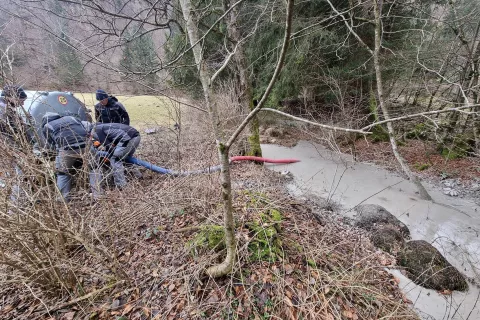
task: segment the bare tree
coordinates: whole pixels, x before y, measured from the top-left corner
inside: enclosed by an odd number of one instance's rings
[[[233,1],[230,0],[225,2],[227,9],[231,7],[232,9],[229,14],[229,21],[227,24],[227,29],[235,50],[234,59],[235,62],[234,67],[236,75],[236,81],[235,89],[239,102],[246,111],[247,114],[255,108],[255,105],[253,99],[253,90],[251,81],[248,74],[248,64],[244,44],[245,38],[242,38],[239,28],[239,5],[235,5]],[[252,156],[262,156],[262,151],[260,146],[259,125],[258,117],[254,117],[248,127],[248,140],[246,144],[247,148],[246,153]]]
[[[213,277],[218,277],[228,274],[232,269],[235,257],[235,234],[234,230],[235,226],[233,217],[232,198],[231,181],[229,161],[229,149],[236,140],[240,133],[255,116],[262,106],[278,76],[283,64],[290,37],[292,18],[293,4],[293,0],[289,0],[287,6],[286,22],[284,43],[282,49],[275,73],[272,76],[270,88],[266,91],[259,104],[247,117],[239,128],[235,132],[229,140],[225,142],[220,128],[220,120],[218,117],[218,109],[213,96],[213,92],[215,81],[218,76],[225,68],[234,54],[234,51],[227,57],[221,67],[213,72],[209,70],[204,60],[202,53],[202,49],[199,44],[200,38],[198,24],[198,19],[195,12],[192,8],[190,0],[181,0],[180,2],[183,14],[186,22],[186,26],[189,38],[192,45],[196,64],[199,72],[204,94],[205,103],[206,103],[214,133],[218,150],[218,155],[221,167],[222,187],[222,199],[224,203],[224,218],[225,238],[227,253],[225,260],[222,264],[210,267],[206,272]],[[228,9],[233,11],[234,5]]]
[[[388,122],[386,123],[391,147],[396,159],[397,160],[406,176],[416,185],[422,198],[428,200],[432,199],[417,177],[412,173],[405,161],[398,151],[398,148],[393,127],[392,122],[388,121],[390,118],[389,112],[385,102],[384,89],[382,74],[382,70],[380,62],[380,50],[382,47],[382,31],[381,4],[376,0],[372,0],[374,15],[375,36],[374,37],[374,49],[370,48],[354,29],[352,25],[350,24],[352,20],[346,18],[344,14],[340,13],[330,0],[327,0],[334,12],[342,17],[343,20],[348,29],[351,33],[365,49],[369,52],[372,57],[375,71],[376,85],[379,106],[383,116]]]

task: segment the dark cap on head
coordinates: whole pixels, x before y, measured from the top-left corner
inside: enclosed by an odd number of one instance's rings
[[[105,99],[109,97],[107,93],[103,90],[102,89],[98,89],[96,92],[96,100],[100,101]]]
[[[6,85],[3,89],[1,96],[6,97],[22,99],[26,99],[27,97],[26,93],[25,92],[22,87],[14,85]]]

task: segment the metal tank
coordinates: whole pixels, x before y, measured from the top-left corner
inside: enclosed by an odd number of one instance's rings
[[[56,91],[52,92],[40,91],[25,91],[27,95],[27,99],[25,101],[23,110],[19,109],[22,114],[24,109],[33,119],[34,125],[38,138],[39,147],[43,148],[46,145],[43,137],[41,125],[43,116],[48,112],[54,112],[63,115],[75,116],[76,117],[83,121],[92,121],[92,118],[90,114],[91,110],[87,109],[84,103],[79,100],[70,92],[60,92]],[[21,115],[26,119],[25,114]]]

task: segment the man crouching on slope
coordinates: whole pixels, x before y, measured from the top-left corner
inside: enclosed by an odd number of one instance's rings
[[[62,116],[56,113],[48,112],[43,116],[42,127],[42,132],[48,145],[56,147],[57,155],[55,161],[55,168],[57,176],[57,186],[66,202],[70,201],[70,194],[72,186],[72,178],[77,169],[81,168],[84,161],[88,155],[86,150],[86,146],[92,124],[86,121],[82,121],[72,116]],[[96,180],[94,176],[94,172],[90,170],[90,183],[94,190]]]
[[[140,143],[140,134],[134,127],[119,123],[97,123],[92,130],[93,145],[97,150],[107,152],[113,172],[114,182],[116,187],[121,189],[127,185],[124,171],[123,160],[127,157],[133,155]],[[140,179],[141,173],[135,167],[133,172],[136,177]],[[100,168],[95,169],[100,171]],[[97,176],[99,175],[97,171]]]

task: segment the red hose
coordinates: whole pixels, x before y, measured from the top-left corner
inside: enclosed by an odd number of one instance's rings
[[[253,161],[269,163],[286,164],[300,162],[300,160],[296,159],[277,159],[279,160],[260,157],[252,156],[235,156],[230,158],[231,162],[238,161]]]

